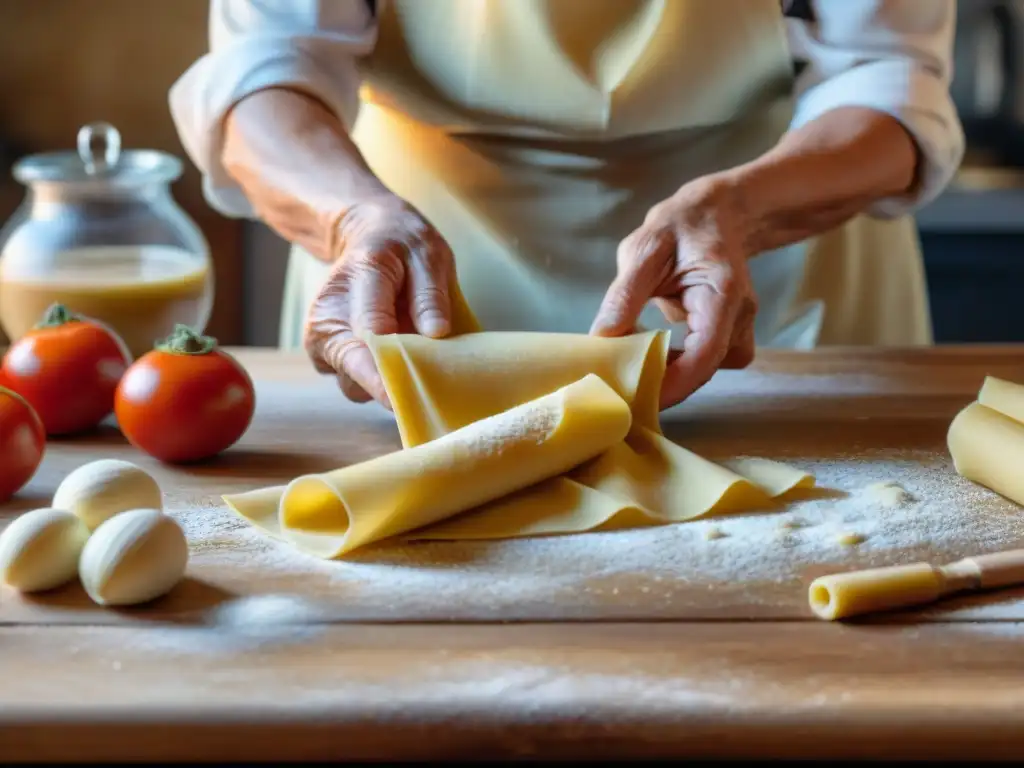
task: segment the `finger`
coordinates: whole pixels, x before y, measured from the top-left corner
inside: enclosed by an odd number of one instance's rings
[[[373,400],[372,396],[352,379],[344,370],[337,371],[324,360],[319,351],[310,355],[317,373],[334,375],[341,390],[347,399],[357,403],[363,403]]]
[[[306,349],[318,373],[334,375],[343,394],[353,402],[362,403],[370,401],[373,397],[347,374],[343,366],[345,351],[344,341],[335,341],[335,335],[345,335],[340,329],[342,324],[336,321],[326,323],[311,323],[306,332]],[[355,338],[349,333],[348,338]]]
[[[405,276],[405,270],[400,257],[391,251],[378,251],[364,257],[353,260],[348,277],[348,299],[351,307],[350,328],[357,338],[367,334],[382,335],[397,333],[399,326],[396,314],[397,298]]]
[[[756,352],[756,347],[754,327],[754,320],[755,312],[752,302],[747,302],[751,308],[744,307],[740,312],[737,318],[731,345],[721,365],[722,369],[742,369],[747,367],[753,362]]]
[[[318,372],[333,372],[344,395],[355,402],[366,402],[374,398],[389,408],[389,402],[370,352],[364,343],[356,337],[347,318],[350,313],[349,294],[337,292],[338,284],[329,281],[310,309],[305,335],[305,346]]]
[[[418,333],[411,317],[409,309],[410,304],[409,293],[409,282],[407,279],[398,293],[395,310],[398,322],[398,334],[414,334]]]
[[[436,338],[447,336],[451,330],[451,305],[448,289],[451,273],[452,258],[447,245],[437,237],[410,250],[408,284],[409,313],[417,331],[424,336]]]
[[[373,396],[362,387],[343,370],[335,373],[336,381],[340,389],[346,398],[356,403],[365,403],[374,400]]]
[[[347,302],[350,307],[348,320],[341,323],[337,331],[324,342],[324,355],[338,373],[343,373],[385,407],[390,407],[385,389],[372,356],[362,339],[368,334],[381,335],[396,333],[399,327],[396,311],[396,302],[403,274],[401,259],[391,252],[382,251],[352,260],[347,277]]]
[[[639,230],[622,241],[617,254],[618,272],[606,292],[590,330],[592,334],[602,336],[621,336],[632,332],[649,299],[653,297],[659,287],[665,280],[675,252],[675,247],[670,234],[660,231],[649,233],[645,230]]]
[[[680,402],[709,380],[719,368],[729,349],[735,318],[738,312],[737,301],[729,295],[717,292],[709,285],[699,285],[688,288],[684,293],[683,305],[687,312],[690,330],[684,339],[682,353],[667,367],[662,387],[661,407],[666,408]]]
[[[673,324],[685,323],[687,319],[687,312],[683,307],[679,298],[657,297],[652,300],[667,321]]]
[[[670,329],[668,358],[670,362],[681,353],[680,346],[680,338],[685,336],[688,332],[687,319],[687,314],[678,296],[674,298],[662,297],[653,299],[652,303],[660,310],[663,316],[671,325]]]
[[[339,323],[333,333],[323,336],[319,345],[319,353],[325,361],[336,373],[339,386],[344,394],[357,402],[366,402],[371,398],[390,408],[390,402],[372,356],[366,344],[355,336],[345,323]],[[360,388],[367,396],[359,393]]]
[[[391,404],[372,355],[364,342],[354,338],[347,341],[340,354],[339,383],[342,387],[342,391],[347,395],[343,377],[348,378],[375,400],[390,410]]]
[[[745,369],[755,360],[756,348],[752,328],[750,331],[741,333],[738,338],[729,349],[722,361],[720,368],[725,369]]]

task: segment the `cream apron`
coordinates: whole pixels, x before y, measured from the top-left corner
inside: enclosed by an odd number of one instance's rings
[[[385,185],[420,209],[453,246],[462,292],[485,330],[587,332],[614,273],[617,243],[641,223],[648,209],[691,179],[748,161],[772,147],[787,128],[792,114],[792,67],[779,0],[391,0],[381,5],[379,43],[365,63],[361,111],[352,136]],[[862,217],[821,238],[757,256],[749,262],[760,305],[755,334],[759,345],[804,348],[820,344],[923,344],[932,341],[923,270],[913,219],[881,222]],[[281,346],[299,348],[306,311],[326,275],[327,267],[296,247],[291,254],[282,314]],[[653,305],[640,318],[646,328],[670,327]]]

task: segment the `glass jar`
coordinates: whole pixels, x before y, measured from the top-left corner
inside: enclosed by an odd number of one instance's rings
[[[135,357],[144,354],[182,322],[201,333],[209,320],[213,301],[213,273],[208,244],[196,224],[175,201],[168,187],[182,174],[182,163],[172,155],[153,150],[121,151],[121,136],[112,125],[100,123],[83,126],[78,135],[77,151],[38,154],[17,161],[12,175],[28,189],[19,209],[0,231],[0,325],[11,341],[17,340],[39,322],[53,303],[61,303],[74,313],[104,321],[120,334]]]

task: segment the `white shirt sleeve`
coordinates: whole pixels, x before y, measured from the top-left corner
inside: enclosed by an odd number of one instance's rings
[[[857,106],[876,109],[898,119],[915,140],[921,156],[920,185],[914,196],[879,200],[867,213],[880,218],[892,218],[916,211],[939,195],[949,184],[963,159],[965,144],[963,129],[949,91],[956,15],[956,0],[812,0],[815,22],[787,19],[790,45],[795,59],[806,62],[806,68],[797,78],[796,90],[797,100],[793,127],[802,126],[835,108]]]
[[[225,171],[221,162],[223,119],[232,107],[249,94],[273,86],[291,85],[319,97],[350,129],[358,109],[359,78],[356,58],[370,54],[376,41],[376,25],[367,0],[211,0],[209,18],[209,52],[196,61],[173,85],[168,96],[172,117],[186,152],[202,172],[204,195],[212,207],[228,216],[254,218],[252,207],[240,188]]]

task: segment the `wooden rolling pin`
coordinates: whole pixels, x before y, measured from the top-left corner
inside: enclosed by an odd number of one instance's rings
[[[956,593],[992,589],[1024,584],[1024,548],[967,558],[940,567],[924,562],[901,566],[884,567],[822,576],[811,582],[808,595],[811,609],[820,619],[833,620],[864,614],[927,604]]]

